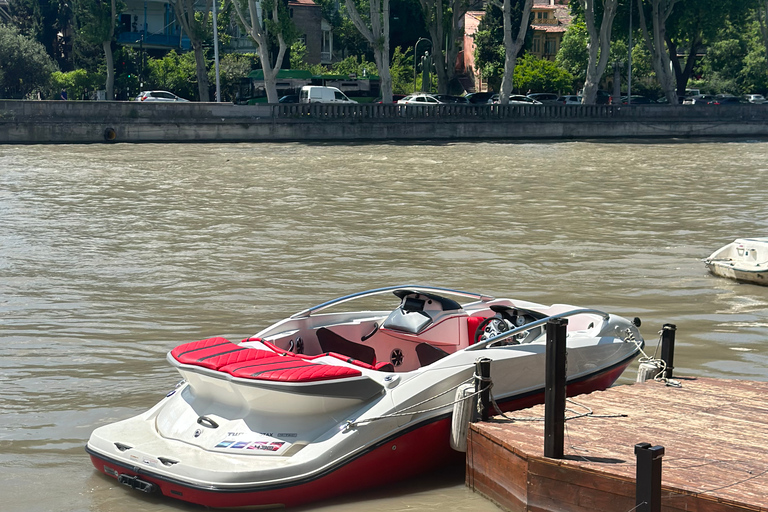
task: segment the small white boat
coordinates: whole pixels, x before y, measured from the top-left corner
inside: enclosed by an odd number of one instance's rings
[[[712,274],[741,281],[764,285],[768,285],[768,238],[742,238],[730,243],[719,249],[703,261]]]
[[[409,478],[462,458],[464,454],[451,448],[452,418],[464,384],[473,382],[477,359],[491,359],[492,395],[504,412],[544,402],[546,325],[550,318],[567,318],[567,393],[572,396],[610,387],[640,351],[644,342],[636,326],[623,318],[595,310],[559,304],[550,306],[434,287],[398,286],[348,295],[297,313],[236,344],[220,337],[187,343],[170,350],[167,359],[185,379],[154,407],[140,415],[95,429],[85,447],[96,469],[133,488],[215,508],[293,506]],[[383,310],[321,312],[353,300],[370,301],[395,294],[398,303]],[[469,299],[464,305],[445,295]]]

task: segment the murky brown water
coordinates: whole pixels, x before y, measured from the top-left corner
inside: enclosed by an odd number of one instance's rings
[[[282,144],[180,145],[0,146],[0,508],[4,511],[163,511],[196,509],[181,503],[140,495],[95,472],[82,447],[94,427],[145,411],[180,379],[165,362],[165,353],[177,344],[220,334],[236,341],[283,317],[339,295],[393,284],[420,283],[549,303],[565,302],[643,318],[642,330],[652,350],[662,323],[677,324],[676,373],[768,381],[768,289],[709,276],[699,260],[738,236],[768,236],[768,207],[763,186],[768,173],[768,142],[721,142],[646,143],[567,142],[532,144],[470,143],[435,145],[320,145]],[[497,508],[464,488],[461,472],[450,472],[301,510],[444,511],[493,511]],[[634,381],[636,365],[619,382]]]

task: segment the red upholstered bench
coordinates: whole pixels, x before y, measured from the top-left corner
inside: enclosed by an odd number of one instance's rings
[[[267,358],[276,356],[275,352],[239,346],[222,337],[216,337],[180,345],[172,350],[171,354],[179,363],[199,366],[215,370],[219,370],[223,367],[231,364]]]
[[[295,357],[274,356],[250,361],[239,362],[222,367],[220,371],[226,372],[235,377],[260,380],[266,380],[284,382],[309,382],[361,376],[362,372],[354,368],[316,363]]]

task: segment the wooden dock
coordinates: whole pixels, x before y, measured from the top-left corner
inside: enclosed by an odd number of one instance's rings
[[[466,482],[468,486],[512,512],[629,512],[635,510],[636,444],[645,442],[663,446],[661,507],[664,512],[697,512],[768,511],[768,382],[674,377],[682,387],[670,387],[658,382],[620,386],[572,398],[575,402],[592,410],[594,414],[565,421],[565,459],[544,458],[544,421],[513,421],[498,415],[489,421],[471,425],[468,437]],[[513,418],[544,418],[544,409],[544,405],[505,414]],[[568,417],[587,412],[584,408],[568,403]]]

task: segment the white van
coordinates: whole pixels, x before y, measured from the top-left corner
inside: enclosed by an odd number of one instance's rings
[[[355,104],[357,102],[348,98],[345,94],[335,87],[315,86],[303,86],[299,95],[299,103],[320,103],[343,104]]]

